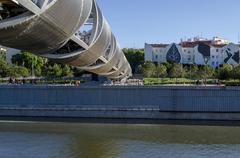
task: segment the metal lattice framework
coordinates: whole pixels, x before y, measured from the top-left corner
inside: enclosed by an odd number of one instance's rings
[[[94,0],[0,0],[0,44],[4,46],[31,52],[35,54],[52,60],[59,63],[68,64],[82,69],[91,72],[108,77],[114,80],[122,80],[132,76],[131,68],[111,31],[108,23],[102,14],[99,8]]]

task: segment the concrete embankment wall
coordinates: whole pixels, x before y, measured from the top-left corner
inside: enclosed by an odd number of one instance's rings
[[[15,117],[19,116],[34,117],[58,117],[81,118],[104,118],[133,119],[173,119],[190,120],[194,119],[207,120],[240,120],[240,88],[228,87],[76,87],[54,86],[0,86],[0,117]]]

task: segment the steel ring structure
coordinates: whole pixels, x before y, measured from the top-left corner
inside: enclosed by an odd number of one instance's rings
[[[132,72],[131,68],[125,56],[121,50],[114,36],[111,31],[108,23],[98,6],[95,0],[0,0],[0,44],[4,46],[31,52],[35,54],[49,59],[55,62],[71,65],[93,73],[108,77],[114,80],[122,80],[131,76]]]

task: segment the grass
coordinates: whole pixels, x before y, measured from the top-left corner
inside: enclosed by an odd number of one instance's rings
[[[184,78],[172,79],[174,78],[144,78],[144,84],[147,85],[159,85],[174,84],[195,84],[196,82],[196,81]]]
[[[54,85],[55,84],[59,85],[64,84],[74,84],[76,80],[70,80],[54,79],[42,79],[40,80],[31,80],[33,81],[29,80],[25,80],[25,84],[38,84],[36,85],[50,84]],[[0,85],[3,84],[7,84],[10,82],[7,80],[0,80]],[[85,81],[81,80],[81,83],[85,83]]]
[[[144,85],[164,85],[179,84],[177,85],[184,84],[197,84],[197,80],[193,80],[185,78],[144,78]],[[231,79],[229,80],[221,80],[220,83],[225,85],[228,86],[240,86],[240,81],[239,79],[235,80]],[[207,79],[207,84],[216,84],[216,79]],[[199,79],[200,83],[203,83],[204,79],[200,80]]]

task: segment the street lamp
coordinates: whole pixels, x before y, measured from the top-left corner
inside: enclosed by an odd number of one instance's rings
[[[206,87],[207,79],[207,64],[210,58],[211,57],[204,57],[205,67],[205,76],[204,74],[205,81],[205,85]]]
[[[192,80],[192,68],[193,62],[191,60],[190,65],[190,80]]]
[[[236,66],[237,65],[233,64],[233,69],[234,77],[233,75],[234,81],[236,81],[236,69],[235,71]]]
[[[32,54],[32,80],[35,76],[35,72],[34,68],[36,68],[34,66],[35,62],[35,58]]]

